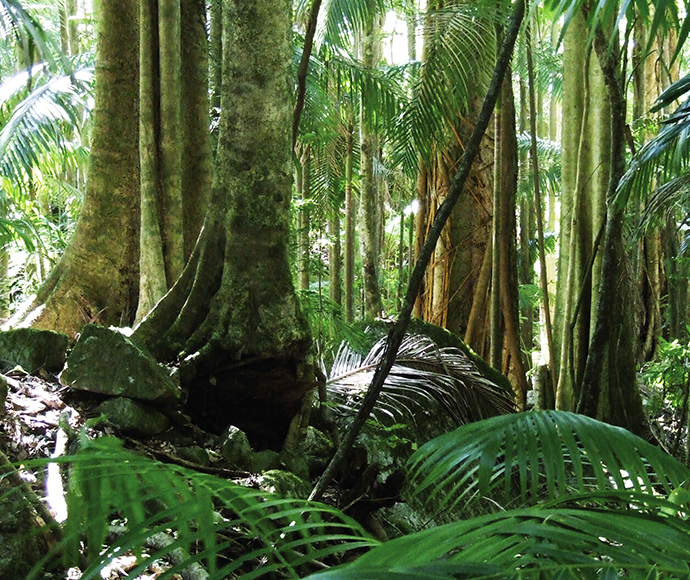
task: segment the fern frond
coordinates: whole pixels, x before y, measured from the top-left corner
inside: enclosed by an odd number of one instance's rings
[[[82,541],[86,544],[89,565],[83,574],[82,579],[98,578],[101,570],[115,557],[129,550],[140,555],[148,538],[164,531],[172,539],[165,548],[148,552],[154,559],[181,548],[187,555],[185,561],[164,573],[160,578],[171,578],[175,572],[197,561],[205,562],[211,578],[219,579],[239,574],[252,578],[279,571],[293,577],[304,572],[302,568],[311,561],[354,549],[370,547],[376,544],[357,523],[334,508],[318,503],[283,498],[209,475],[171,465],[159,463],[126,451],[118,439],[105,437],[90,442],[75,456],[60,459],[71,464],[70,489],[67,496],[68,513],[63,542],[54,550],[64,553],[68,566],[78,558]],[[114,519],[126,521],[126,532],[104,550],[110,525]],[[219,567],[217,559],[228,548],[241,555]],[[132,573],[133,578],[144,572],[151,560],[143,559]]]
[[[624,429],[606,424],[582,415],[555,411],[542,411],[501,416],[464,426],[431,441],[418,450],[410,460],[411,479],[416,482],[415,494],[428,493],[428,500],[439,509],[503,488],[506,502],[518,492],[521,501],[536,502],[543,497],[556,498],[575,492],[631,489],[650,494],[660,491],[667,496],[690,478],[690,470],[672,457]]]
[[[622,576],[630,578],[686,578],[690,572],[690,552],[686,549],[690,535],[690,523],[679,518],[653,516],[638,510],[620,511],[605,509],[529,509],[502,512],[442,526],[395,539],[372,550],[348,566],[312,575],[310,580],[336,580],[410,578],[445,580],[460,578],[486,579],[583,578],[614,578]]]

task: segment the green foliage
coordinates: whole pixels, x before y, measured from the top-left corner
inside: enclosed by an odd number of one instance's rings
[[[670,404],[677,409],[682,408],[686,402],[685,399],[690,378],[690,344],[678,340],[668,341],[660,336],[657,360],[646,365],[642,370],[641,378],[649,388],[659,392],[659,397],[657,403],[661,405]],[[650,400],[651,405],[655,403]]]
[[[517,488],[519,501],[537,503],[541,498],[556,499],[571,493],[610,489],[623,490],[630,487],[636,491],[652,494],[660,489],[667,496],[690,476],[690,471],[671,456],[623,429],[605,424],[585,416],[562,412],[547,411],[497,417],[465,426],[430,442],[420,449],[411,461],[411,477],[417,482],[416,493],[427,491],[440,508],[462,501],[468,501],[496,490],[502,491],[506,502],[511,500]]]
[[[87,442],[77,455],[60,459],[71,466],[70,486],[67,498],[69,516],[64,529],[63,539],[52,553],[62,553],[66,565],[78,565],[81,542],[86,546],[88,567],[83,571],[82,579],[98,578],[101,570],[115,557],[129,550],[140,555],[148,538],[160,532],[166,532],[172,540],[168,547],[148,550],[152,558],[163,557],[174,550],[181,549],[188,555],[184,562],[166,571],[160,578],[169,578],[195,561],[204,562],[210,573],[209,578],[220,579],[240,574],[247,578],[259,577],[279,570],[291,577],[297,577],[311,561],[375,545],[358,524],[334,508],[321,504],[279,497],[212,476],[171,465],[162,464],[126,451],[118,439],[106,437]],[[112,522],[124,523],[124,533],[103,550]],[[152,560],[141,558],[132,576],[143,573]],[[230,559],[218,557],[227,551],[240,554]],[[36,569],[32,578],[39,577]]]
[[[364,352],[367,347],[367,341],[363,333],[355,327],[344,320],[342,308],[331,300],[322,291],[309,289],[310,290],[297,290],[297,295],[302,312],[307,318],[313,338],[318,341],[318,348],[324,360],[324,364],[330,365],[333,358],[333,352],[343,341],[359,352]]]
[[[681,484],[690,478],[690,470],[656,448],[624,430],[582,416],[559,412],[537,412],[493,418],[466,426],[426,443],[410,458],[410,471],[415,494],[436,510],[446,509],[459,501],[467,502],[505,488],[507,501],[515,497],[534,506],[494,513],[425,530],[380,545],[349,565],[310,576],[322,580],[365,578],[426,578],[435,580],[457,578],[612,578],[622,576],[633,578],[686,578],[690,572],[690,554],[686,548],[690,535],[690,524],[685,520],[687,492]]]

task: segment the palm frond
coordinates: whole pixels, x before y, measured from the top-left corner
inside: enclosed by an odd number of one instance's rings
[[[310,576],[311,580],[337,580],[407,578],[446,580],[461,578],[491,579],[554,578],[614,578],[622,576],[633,578],[686,578],[690,572],[690,552],[686,549],[690,535],[690,523],[676,517],[659,517],[639,510],[619,511],[607,509],[554,509],[531,508],[493,514],[445,525],[392,540],[368,552],[350,565]]]
[[[494,14],[487,14],[471,4],[463,3],[447,8],[430,10],[425,17],[425,28],[429,34],[425,60],[422,64],[414,63],[408,67],[407,74],[412,75],[412,96],[397,122],[390,129],[394,163],[401,163],[408,173],[415,172],[419,155],[428,162],[434,144],[445,144],[452,135],[451,129],[466,112],[469,99],[480,90],[488,81],[495,39]]]
[[[644,199],[652,193],[657,185],[663,185],[671,181],[687,171],[690,163],[690,98],[685,103],[681,104],[671,116],[664,122],[658,135],[646,143],[634,157],[628,170],[623,177],[618,187],[617,198],[619,203],[625,204],[633,192]],[[664,195],[668,195],[672,190],[667,190]]]
[[[19,0],[0,0],[0,25],[6,36],[11,36],[24,53],[25,62],[33,62],[37,56],[50,62],[52,58],[52,52],[49,47],[50,39],[38,20],[27,11]],[[38,49],[38,55],[33,53],[33,47]]]
[[[414,493],[426,492],[439,509],[502,489],[507,502],[515,495],[516,487],[520,500],[536,502],[542,497],[557,498],[572,492],[613,489],[624,490],[628,488],[650,494],[660,491],[667,496],[690,478],[690,470],[672,457],[624,429],[612,426],[581,415],[554,411],[542,411],[502,416],[463,426],[426,444],[416,452],[410,460],[411,478],[418,483]]]
[[[21,183],[31,173],[31,169],[39,165],[43,155],[54,149],[68,150],[64,133],[64,126],[81,127],[89,106],[88,97],[92,87],[93,69],[81,69],[73,74],[49,78],[38,86],[25,98],[15,106],[0,131],[0,173],[15,183]],[[0,93],[9,98],[10,90],[3,94],[4,84],[0,89]]]
[[[154,559],[179,548],[187,554],[184,562],[166,571],[160,578],[170,578],[193,562],[203,560],[209,571],[209,577],[218,580],[239,574],[246,578],[256,578],[279,570],[294,578],[310,562],[352,549],[359,549],[377,545],[358,524],[334,508],[312,502],[283,498],[208,475],[147,459],[124,450],[119,440],[105,437],[88,443],[77,455],[60,459],[71,466],[71,484],[67,499],[68,513],[63,540],[54,551],[65,555],[67,565],[73,565],[83,542],[86,546],[89,565],[82,575],[83,580],[98,578],[101,570],[117,555],[129,550],[139,555],[148,537],[165,531],[172,541],[159,552],[150,553]],[[114,519],[126,522],[126,531],[103,551],[110,525]],[[135,577],[143,572],[152,560],[143,558],[131,573]],[[228,550],[237,552],[237,556],[218,565],[218,554]],[[196,554],[193,546],[200,548]]]
[[[425,335],[408,335],[403,341],[397,355],[396,362],[387,378],[376,409],[379,413],[394,419],[404,418],[412,422],[417,414],[429,415],[428,404],[433,401],[446,413],[455,424],[464,424],[495,415],[514,412],[512,396],[481,375],[474,365],[463,352],[455,348],[440,348]],[[336,405],[344,412],[349,412],[368,388],[376,368],[383,357],[386,340],[382,339],[375,344],[366,356],[362,355],[345,344],[341,345],[330,372],[327,387]]]
[[[21,242],[29,253],[35,252],[37,246],[40,242],[40,237],[36,230],[35,226],[28,220],[23,218],[7,218],[0,216],[0,252],[8,245],[12,243]]]
[[[350,47],[355,34],[364,29],[366,23],[377,15],[384,14],[386,9],[384,0],[327,0],[322,4],[320,26],[317,32],[317,39],[321,42],[325,42],[345,48]]]

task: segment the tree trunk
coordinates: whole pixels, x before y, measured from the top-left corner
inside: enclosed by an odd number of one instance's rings
[[[341,235],[341,226],[339,208],[332,208],[332,212],[328,222],[329,232],[329,237],[331,241],[329,248],[329,282],[330,298],[336,305],[342,305],[342,285],[341,272],[342,268]]]
[[[187,411],[205,428],[218,432],[231,423],[244,430],[256,448],[280,448],[293,416],[299,412],[303,396],[314,386],[313,375],[309,362],[310,338],[295,295],[288,256],[291,186],[292,57],[290,0],[226,0],[223,5],[224,24],[222,113],[211,203],[199,243],[176,285],[137,328],[133,337],[146,345],[161,360],[181,359],[180,374],[183,386],[188,392]]]
[[[138,290],[139,198],[138,99],[139,60],[138,1],[102,1],[99,18],[96,69],[96,92],[87,190],[75,232],[65,253],[29,306],[9,323],[61,331],[74,336],[88,321],[109,325],[128,325],[132,322]]]
[[[577,412],[600,418],[605,421],[623,426],[633,431],[644,435],[646,430],[641,398],[636,382],[635,343],[633,328],[629,306],[631,302],[630,274],[627,270],[625,244],[623,231],[625,204],[616,199],[616,189],[625,169],[624,144],[623,139],[612,139],[610,151],[611,168],[606,199],[607,206],[606,225],[601,268],[601,280],[598,290],[596,310],[596,323],[592,336],[582,382],[582,389]],[[621,51],[616,43],[612,49],[600,27],[595,30],[594,46],[606,85],[606,92],[611,112],[611,134],[618,136],[625,134],[625,101],[621,70]]]
[[[310,256],[311,252],[310,241],[310,232],[311,226],[310,211],[308,205],[310,197],[311,157],[310,146],[304,146],[297,170],[298,174],[296,191],[301,200],[302,204],[298,212],[298,230],[297,234],[298,242],[298,255],[297,259],[298,273],[298,287],[301,291],[309,289],[310,283]]]
[[[518,407],[524,409],[528,387],[526,379],[525,362],[520,342],[519,310],[518,301],[518,276],[516,243],[517,235],[516,212],[516,203],[518,172],[517,143],[514,100],[509,69],[503,87],[503,104],[500,118],[502,125],[501,131],[502,139],[501,155],[497,160],[501,166],[500,174],[502,183],[500,190],[499,215],[501,236],[499,238],[500,297],[505,331],[505,347],[508,364],[504,365],[506,375],[511,376],[515,391]]]
[[[206,0],[181,0],[181,20],[183,24],[181,31],[181,104],[181,127],[182,147],[181,184],[183,196],[183,211],[184,261],[188,260],[197,241],[209,203],[213,174],[211,147],[209,133],[208,46],[206,31]]]
[[[185,262],[185,236],[182,185],[182,88],[181,21],[180,0],[141,0],[141,62],[140,101],[141,105],[140,134],[141,143],[140,152],[142,172],[141,204],[142,208],[140,272],[141,276],[137,321],[145,315],[179,277]],[[188,26],[191,31],[197,30],[199,16],[187,15],[190,19]],[[191,32],[186,39],[193,51],[194,40]],[[205,68],[205,60],[195,64]]]
[[[363,96],[360,122],[361,164],[360,224],[360,244],[366,316],[373,319],[381,315],[382,309],[379,281],[378,246],[379,229],[377,228],[378,194],[374,172],[374,159],[377,152],[377,141],[374,126],[375,113],[367,108]],[[378,31],[376,15],[370,9],[362,36],[362,67],[372,70],[375,66],[378,47],[377,36]]]
[[[356,216],[353,189],[353,124],[351,118],[347,128],[346,140],[345,173],[345,246],[344,257],[345,261],[344,270],[345,310],[345,320],[351,323],[354,319],[354,280],[355,258],[355,222]]]

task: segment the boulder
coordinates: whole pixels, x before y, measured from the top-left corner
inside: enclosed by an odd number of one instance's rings
[[[170,424],[168,418],[145,403],[124,397],[117,397],[106,400],[97,407],[96,411],[103,414],[124,433],[134,436],[150,437],[161,433],[167,430]]]
[[[210,458],[207,450],[197,446],[182,446],[178,447],[175,447],[175,452],[179,458],[207,468],[210,464]]]
[[[156,402],[165,405],[176,405],[180,398],[180,390],[166,369],[157,364],[154,358],[116,329],[89,324],[83,328],[79,338],[67,360],[65,368],[60,376],[60,381],[63,385],[78,389],[106,395]]]
[[[261,473],[270,470],[277,469],[280,465],[281,459],[279,453],[273,450],[269,449],[253,453],[251,462],[250,471],[253,473]]]
[[[48,372],[57,373],[62,369],[65,363],[66,352],[69,342],[67,335],[49,330],[39,330],[31,328],[20,328],[0,333],[0,368],[6,370],[18,366],[31,373],[35,373],[42,369]]]
[[[242,470],[246,470],[250,468],[252,463],[252,449],[245,433],[237,427],[230,425],[225,430],[221,436],[221,443],[220,454],[237,468]]]
[[[330,438],[323,432],[309,425],[302,447],[303,452],[306,459],[310,476],[314,478],[318,476],[324,471],[335,451],[335,448]]]
[[[293,473],[288,471],[278,470],[271,470],[264,473],[257,478],[260,489],[267,492],[276,494],[283,498],[300,499],[307,499],[312,489],[310,484]]]

